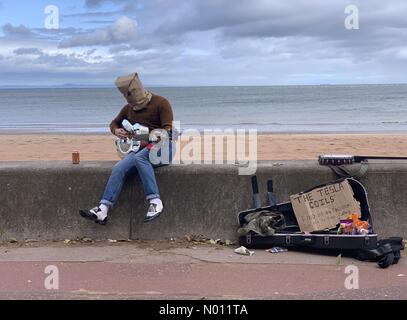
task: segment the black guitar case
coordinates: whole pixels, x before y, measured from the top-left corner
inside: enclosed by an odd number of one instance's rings
[[[379,239],[373,228],[373,221],[368,201],[366,189],[360,182],[352,178],[346,178],[337,180],[326,185],[341,182],[347,180],[352,188],[356,200],[360,203],[361,211],[361,220],[368,221],[371,227],[370,233],[366,235],[338,235],[336,229],[328,230],[306,234],[300,231],[293,209],[291,202],[287,202],[269,206],[246,210],[238,213],[238,221],[240,227],[244,226],[246,222],[245,217],[249,214],[255,212],[276,212],[284,215],[285,227],[271,236],[265,236],[253,233],[249,233],[239,237],[239,244],[248,248],[270,248],[275,246],[286,247],[297,250],[308,251],[330,254],[340,254],[354,257],[362,260],[377,261],[381,267],[385,268],[392,264],[397,263],[400,258],[400,250],[404,249],[403,239],[398,237],[380,240]],[[304,192],[307,192],[325,185],[321,185]]]

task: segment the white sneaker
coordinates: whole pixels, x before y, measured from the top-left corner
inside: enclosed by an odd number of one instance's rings
[[[106,216],[103,220],[99,219],[99,214],[101,211],[102,210],[98,207],[95,207],[89,210],[80,209],[79,212],[81,216],[87,219],[94,221],[94,222],[102,225],[106,225],[107,221],[107,217]]]
[[[163,205],[160,199],[153,199],[150,203],[147,213],[145,217],[144,222],[148,222],[153,220],[159,217],[163,211],[164,209]]]

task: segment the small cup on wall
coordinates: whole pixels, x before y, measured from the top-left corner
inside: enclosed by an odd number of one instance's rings
[[[79,164],[80,162],[80,155],[78,151],[74,151],[73,153],[72,151],[72,163],[75,164]]]

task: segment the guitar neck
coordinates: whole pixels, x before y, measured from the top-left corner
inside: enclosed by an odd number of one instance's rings
[[[390,160],[407,160],[407,157],[402,157],[384,156],[365,156],[357,155],[359,156],[354,156],[354,160],[355,162],[359,162],[370,159]]]

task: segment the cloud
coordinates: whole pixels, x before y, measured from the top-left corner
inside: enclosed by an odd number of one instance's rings
[[[78,71],[79,70],[83,71],[88,68],[90,70],[94,69],[93,67],[98,66],[100,61],[97,61],[93,55],[96,51],[89,50],[82,53],[80,52],[77,53],[73,52],[69,53],[47,52],[38,48],[21,48],[13,50],[14,56],[7,56],[7,64],[2,66],[2,71],[5,71],[13,69],[18,70],[26,70],[29,74],[31,69],[32,72],[37,72],[39,69],[50,72],[57,71],[61,72],[63,71],[68,72],[72,70]]]
[[[115,11],[102,11],[88,12],[84,12],[69,14],[62,14],[61,17],[64,18],[79,18],[83,17],[87,18],[92,17],[110,17],[115,15],[119,15],[123,13],[122,10],[117,10]]]
[[[343,26],[344,15],[343,11],[348,1],[344,0],[336,0],[335,3],[318,0],[312,2],[305,0],[293,0],[288,2],[283,0],[235,0],[231,6],[229,0],[207,0],[205,1],[191,1],[189,2],[181,1],[182,5],[177,16],[171,15],[167,15],[161,25],[160,31],[184,33],[194,31],[205,31],[217,29],[224,31],[228,31],[237,35],[242,32],[243,37],[251,33],[250,26],[257,26],[256,31],[252,35],[259,37],[270,36],[274,34],[280,35],[285,28],[285,34],[288,35],[301,29],[304,33],[316,31],[323,32],[331,20],[338,21]],[[269,26],[279,27],[276,29],[270,29]],[[240,29],[233,32],[235,28]],[[260,29],[264,29],[259,33]]]
[[[59,46],[60,48],[64,48],[84,46],[108,46],[108,45],[124,43],[133,41],[136,39],[138,32],[138,26],[136,21],[129,18],[125,16],[121,16],[115,23],[110,26],[106,28],[96,29],[94,32],[75,35],[62,41]]]
[[[89,7],[94,7],[98,6],[104,2],[106,0],[86,0],[85,3],[86,6]]]
[[[90,24],[94,24],[107,25],[111,24],[115,22],[114,20],[84,20],[83,23]]]
[[[85,53],[86,56],[89,56],[93,54],[98,50],[94,48],[93,49],[87,50]]]
[[[307,0],[294,0],[290,1],[280,0],[235,0],[232,7],[229,0],[208,0],[204,1],[191,1],[183,6],[178,15],[166,15],[157,30],[164,34],[181,35],[193,32],[204,32],[216,30],[223,39],[232,40],[243,38],[261,39],[268,38],[299,37],[312,37],[321,40],[343,41],[340,44],[353,46],[358,42],[363,46],[376,40],[379,36],[381,40],[398,38],[398,34],[406,35],[407,23],[405,17],[407,13],[407,3],[400,1],[394,1],[384,2],[380,0],[370,0],[368,4],[365,2],[356,0],[351,2],[358,6],[360,12],[361,28],[357,31],[350,31],[345,29],[344,22],[346,15],[343,10],[349,4],[349,0],[336,0],[335,2],[320,0],[311,1]],[[399,28],[398,32],[395,28]]]
[[[19,48],[17,49],[16,49],[12,52],[16,55],[41,55],[43,54],[42,50],[41,50],[37,48]]]
[[[2,28],[5,35],[5,36],[12,37],[29,37],[33,35],[33,34],[30,29],[23,25],[21,25],[15,26],[10,23],[4,24]]]
[[[0,37],[1,70],[15,70],[20,76],[25,72],[34,78],[59,79],[65,73],[70,82],[97,81],[111,82],[116,75],[128,72],[129,64],[141,72],[149,84],[184,85],[228,84],[235,85],[299,84],[355,82],[370,82],[379,80],[407,82],[404,72],[407,55],[406,47],[407,39],[407,2],[403,0],[382,1],[340,0],[333,1],[319,0],[170,0],[86,0],[80,12],[66,10],[62,16],[64,29],[56,30],[33,29],[11,22],[3,26],[5,37]],[[344,9],[350,2],[360,8],[360,30],[346,30],[344,26],[345,14]],[[47,72],[52,76],[46,77]]]
[[[22,41],[34,40],[34,39],[46,41],[59,41],[64,38],[68,37],[72,37],[79,34],[83,34],[84,30],[80,28],[70,27],[56,29],[34,28],[30,28],[22,24],[18,25],[14,25],[10,23],[6,23],[2,28],[4,35],[2,38],[0,35],[0,41],[4,42],[7,41],[21,42]]]
[[[121,44],[123,45],[118,45],[110,47],[109,49],[109,53],[113,54],[122,52],[131,50],[133,49],[131,45],[125,44]]]
[[[85,2],[85,6],[89,8],[93,8],[102,6],[105,2],[106,3],[110,2],[117,5],[121,5],[122,7],[123,12],[127,12],[128,13],[134,11],[138,8],[140,7],[139,1],[129,0],[86,0]]]
[[[396,57],[403,60],[407,60],[407,47],[401,49],[396,53]]]

